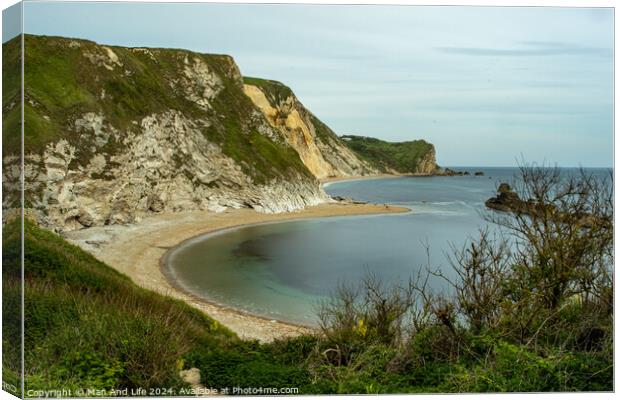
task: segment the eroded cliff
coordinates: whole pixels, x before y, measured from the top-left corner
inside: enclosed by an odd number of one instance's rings
[[[377,169],[359,157],[344,145],[340,139],[334,132],[303,106],[294,94],[291,89],[277,81],[246,77],[244,88],[246,94],[263,113],[270,125],[281,132],[288,142],[298,153],[305,166],[318,178],[353,176],[379,173]]]
[[[400,142],[389,142],[370,137],[347,135],[341,138],[343,142],[348,147],[360,157],[368,162],[380,171],[384,173],[400,174],[429,175],[437,173],[440,170],[436,163],[436,156],[435,149],[433,145],[423,140],[419,140]]]
[[[46,226],[61,231],[96,225],[134,222],[146,215],[165,211],[198,210],[222,211],[227,208],[251,207],[262,212],[284,212],[328,200],[315,177],[302,162],[297,152],[244,93],[242,78],[234,61],[228,56],[198,54],[185,50],[129,48],[102,46],[92,42],[53,37],[26,36],[25,112],[25,199],[28,212]],[[19,148],[17,130],[4,129],[12,134],[5,137],[4,180],[9,185],[19,181],[19,170],[10,163],[17,155],[9,152]],[[3,105],[9,124],[18,110],[19,99],[16,93],[6,93]],[[5,54],[20,43],[16,41],[4,45]],[[4,198],[5,209],[14,205],[14,199]]]
[[[326,125],[305,108],[289,88],[278,82],[254,78],[243,78],[233,59],[225,55],[200,54],[186,50],[105,46],[90,41],[56,37],[25,35],[24,106],[24,180],[26,213],[48,228],[63,231],[98,225],[131,223],[153,213],[193,210],[223,211],[228,208],[250,207],[261,212],[275,213],[295,210],[330,200],[318,183],[322,178],[364,175],[396,171],[352,149]],[[20,69],[10,67],[18,64],[20,41],[15,39],[4,44],[3,137],[3,207],[6,215],[19,206],[21,136],[20,131],[21,106]],[[434,151],[418,159],[420,172],[430,171],[434,165]]]

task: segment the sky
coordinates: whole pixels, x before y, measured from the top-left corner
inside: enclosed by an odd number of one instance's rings
[[[339,134],[357,134],[392,141],[423,139],[435,144],[438,164],[446,166],[512,166],[521,160],[566,166],[607,167],[613,166],[613,9],[607,8],[496,7],[431,6],[377,6],[119,3],[27,2],[24,6],[24,29],[26,33],[83,38],[110,45],[182,48],[200,52],[232,55],[244,75],[277,80],[290,86],[304,105]]]

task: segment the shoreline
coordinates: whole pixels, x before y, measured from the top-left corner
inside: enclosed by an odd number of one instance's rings
[[[196,240],[200,241],[207,240],[211,237],[249,227],[272,224],[284,223],[288,221],[300,221],[313,219],[315,218],[294,218],[282,220],[261,222],[229,226],[205,232],[188,238],[180,242],[167,250],[159,260],[159,269],[161,274],[165,276],[168,282],[174,289],[179,291],[199,302],[207,303],[215,307],[241,315],[252,317],[271,322],[288,325],[302,329],[312,330],[316,327],[270,317],[254,313],[232,306],[220,303],[216,301],[205,298],[195,294],[185,288],[179,283],[178,279],[172,270],[169,259],[175,251]],[[336,215],[328,217],[316,217],[323,218],[338,217]]]
[[[399,178],[409,176],[405,174],[377,174],[373,175],[351,176],[330,177],[319,180],[322,188],[328,187],[330,185],[334,183],[343,182],[347,182],[369,180],[380,179]]]
[[[286,321],[280,321],[212,302],[188,292],[175,283],[174,277],[166,276],[164,265],[165,257],[188,240],[227,229],[235,229],[256,224],[282,222],[295,220],[409,212],[409,208],[378,204],[356,204],[339,202],[321,204],[293,212],[276,214],[263,214],[250,209],[233,209],[219,213],[200,211],[193,211],[174,213],[165,213],[148,217],[135,224],[103,226],[68,232],[62,236],[89,252],[118,271],[126,275],[139,286],[182,301],[202,311],[244,339],[255,339],[265,343],[278,338],[312,332],[314,328]]]
[[[386,173],[382,174],[367,175],[355,176],[330,177],[319,180],[322,188],[326,188],[332,184],[340,182],[348,182],[369,180],[405,178],[424,178],[440,176],[447,176],[445,175],[430,174],[406,173],[401,173],[391,174]]]

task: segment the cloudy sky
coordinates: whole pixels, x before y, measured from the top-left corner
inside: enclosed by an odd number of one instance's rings
[[[42,3],[32,2],[25,5],[25,29],[27,33],[77,37],[115,45],[183,48],[201,52],[232,54],[244,75],[278,80],[290,86],[306,106],[339,134],[367,135],[393,141],[423,138],[435,144],[439,163],[448,166],[508,166],[520,159],[557,163],[563,166],[611,166],[613,162],[613,11],[609,9],[532,7],[528,8],[388,6],[249,5],[220,4]]]

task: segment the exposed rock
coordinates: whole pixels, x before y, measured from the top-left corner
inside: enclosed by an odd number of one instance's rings
[[[511,192],[512,190],[511,186],[507,183],[501,183],[498,187],[497,191],[501,194],[502,193]]]
[[[77,217],[77,220],[81,225],[85,227],[89,227],[93,226],[94,222],[94,221],[91,215],[85,210],[80,210],[80,211]]]
[[[441,176],[462,176],[469,175],[471,174],[467,171],[458,171],[448,168],[439,168],[435,170],[434,175]]]
[[[42,223],[59,231],[77,229],[86,226],[130,223],[150,212],[196,210],[223,211],[227,208],[251,207],[260,212],[273,213],[290,211],[327,201],[327,197],[318,184],[300,176],[297,182],[276,180],[257,186],[239,167],[235,161],[223,154],[219,146],[208,141],[200,131],[198,122],[172,111],[159,115],[151,115],[141,120],[139,132],[128,134],[124,139],[122,149],[109,157],[111,165],[106,165],[103,154],[95,154],[84,172],[73,170],[69,166],[75,158],[76,148],[64,140],[48,146],[42,157],[43,168],[39,169],[29,162],[30,172],[26,178],[31,199]],[[104,165],[107,176],[93,179],[93,174],[102,170]],[[92,131],[95,137],[101,124],[97,123]],[[39,156],[30,154],[27,159],[34,161]],[[81,120],[101,121],[90,116]]]
[[[480,171],[477,171],[473,174],[476,176],[484,176],[484,172]]]
[[[352,135],[345,135],[340,138],[344,144],[363,159],[368,161],[371,165],[383,173],[391,174],[432,175],[437,169],[435,149],[433,145],[423,140],[417,140],[398,142],[390,142],[371,137]]]
[[[544,216],[551,221],[564,223],[572,227],[570,229],[584,228],[588,229],[601,227],[608,228],[613,227],[613,223],[609,220],[591,214],[587,212],[560,211],[554,204],[541,203],[531,199],[527,200],[522,200],[511,188],[507,183],[501,183],[498,188],[498,195],[485,201],[485,205],[489,208],[505,212],[509,212],[534,216]]]
[[[351,151],[331,130],[308,111],[288,88],[279,82],[263,80],[252,78],[252,84],[244,84],[244,92],[262,112],[269,123],[280,132],[290,146],[296,150],[304,164],[316,178],[320,178],[372,174],[379,172]]]
[[[204,389],[204,387],[201,383],[201,373],[199,369],[194,367],[189,369],[180,371],[179,376],[182,380],[188,384],[194,389]]]
[[[525,214],[535,214],[553,211],[555,210],[555,206],[548,204],[542,204],[538,203],[533,200],[522,200],[517,193],[513,191],[509,184],[505,183],[501,183],[498,188],[498,196],[488,199],[484,204],[489,208],[505,212],[511,212]]]
[[[147,199],[147,206],[148,210],[158,213],[164,211],[164,202],[157,196],[153,195],[149,195]]]
[[[34,141],[26,136],[22,171],[19,148],[4,147],[3,159],[4,211],[17,210],[20,204],[20,180],[23,173],[27,214],[44,226],[59,232],[104,225],[133,223],[153,213],[199,210],[222,212],[229,208],[249,207],[264,213],[289,212],[330,200],[315,178],[375,174],[378,170],[351,150],[324,124],[304,107],[289,89],[280,84],[270,87],[245,84],[234,59],[228,56],[200,54],[185,50],[111,47],[84,40],[25,35],[27,57],[32,61],[63,64],[62,72],[42,69],[41,79],[27,81],[24,91],[31,113],[45,123],[30,126]],[[47,100],[62,98],[63,82],[75,92],[75,104],[63,111],[63,104],[53,104],[55,112],[51,112]],[[421,171],[430,171],[434,166],[434,151],[419,163]],[[46,73],[52,74],[57,84],[50,88],[38,86],[47,81]],[[93,78],[86,84],[73,78],[79,73]],[[19,112],[19,106],[4,110],[12,115]],[[4,45],[20,47],[20,42],[16,40]]]
[[[217,95],[222,88],[223,83],[220,77],[213,71],[209,67],[201,58],[193,56],[190,61],[190,55],[185,54],[183,75],[179,79],[181,86],[184,88],[187,98],[199,105],[203,109],[208,110],[210,107],[210,100]]]
[[[332,196],[332,199],[338,202],[349,202],[353,200],[353,199],[349,197],[337,196]]]
[[[512,191],[510,186],[506,183],[501,183],[498,188],[498,196],[488,199],[485,203],[486,207],[493,209],[506,212],[515,211],[520,209],[522,201],[516,193]]]
[[[422,175],[430,175],[434,174],[438,167],[436,161],[436,155],[434,145],[432,149],[424,155],[418,164],[416,173]]]
[[[103,240],[85,240],[85,242],[86,244],[95,248],[99,248],[99,247],[108,243],[107,241]]]
[[[122,67],[123,65],[114,51],[110,48],[106,46],[99,46],[95,52],[87,51],[83,52],[83,56],[89,60],[93,64],[100,67],[103,67],[109,71],[113,71],[116,66]],[[80,44],[76,41],[69,42],[69,46],[73,48],[80,48]]]

